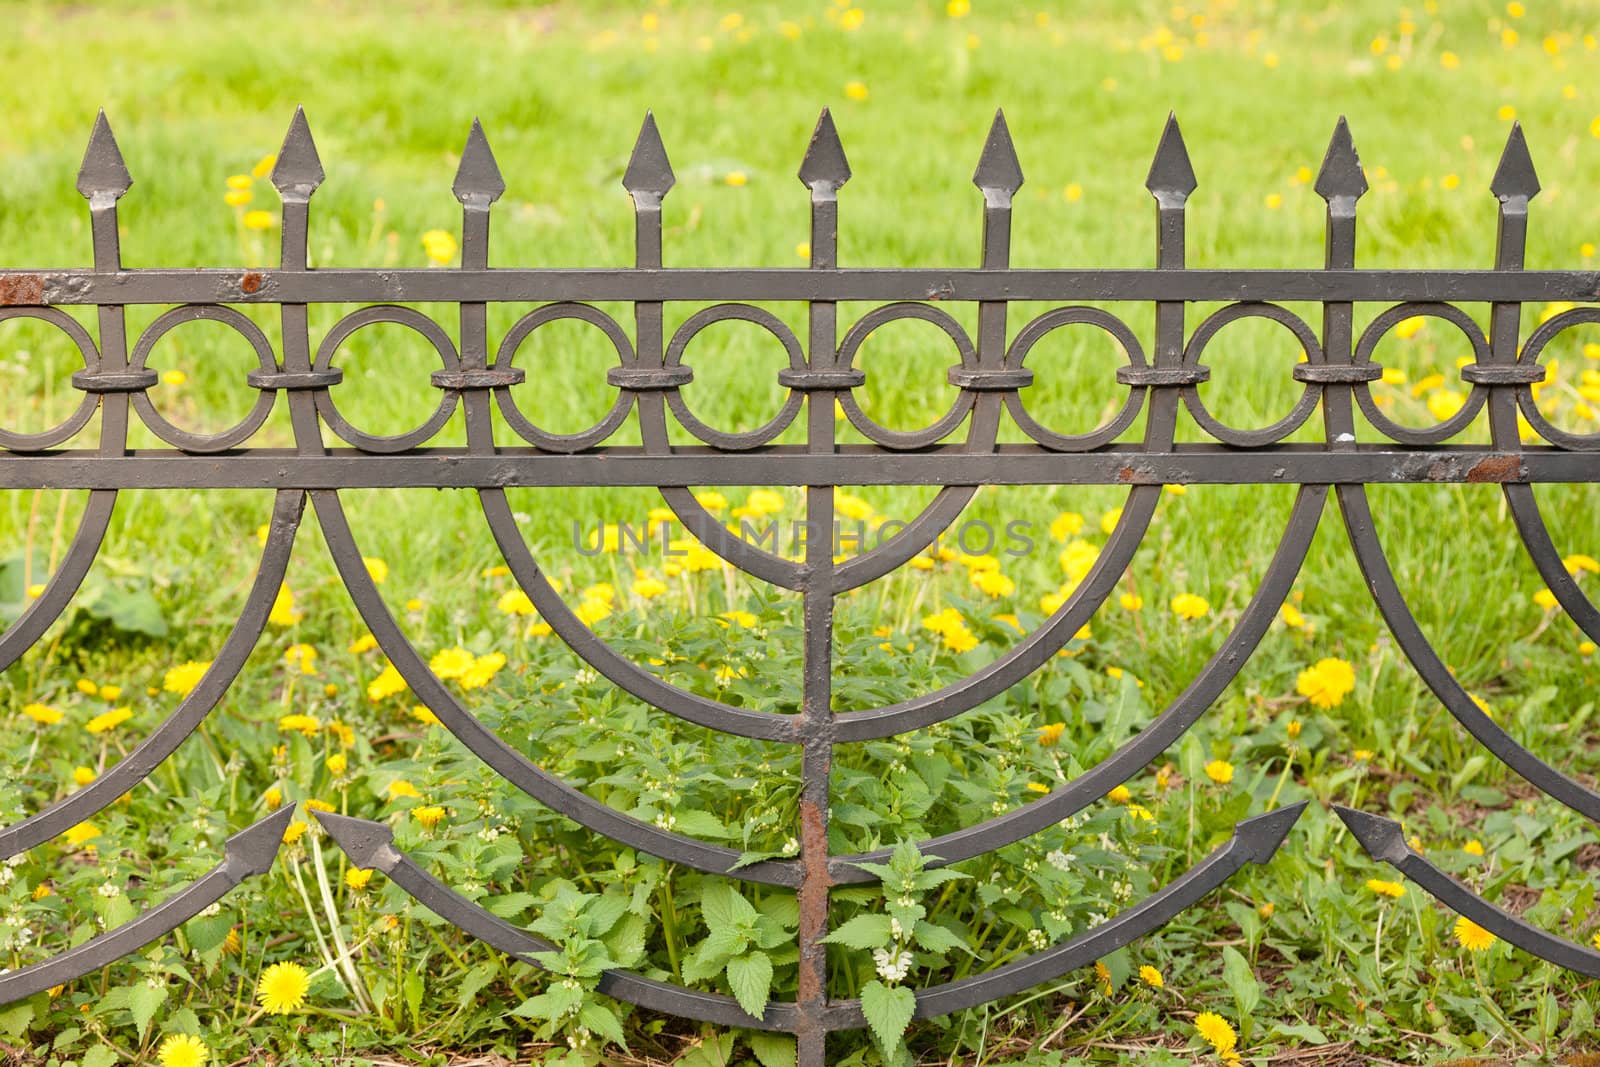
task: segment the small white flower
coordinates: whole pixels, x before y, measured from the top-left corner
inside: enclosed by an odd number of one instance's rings
[[[874,950],[873,955],[877,973],[885,982],[894,983],[901,981],[908,975],[914,959],[910,952],[898,948]]]
[[[1037,928],[1029,930],[1027,937],[1030,946],[1036,950],[1043,950],[1048,944],[1048,937],[1044,931]]]
[[[798,841],[795,837],[791,836],[786,839],[781,850],[782,855],[787,857],[797,855],[800,849],[800,845]]]
[[[114,898],[120,895],[120,889],[117,885],[107,882],[99,886],[97,891],[102,897],[109,898]]]

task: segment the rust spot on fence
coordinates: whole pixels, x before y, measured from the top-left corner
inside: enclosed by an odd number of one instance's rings
[[[1470,483],[1495,483],[1512,482],[1522,480],[1525,476],[1521,459],[1516,456],[1495,456],[1482,459],[1467,471],[1466,481]]]
[[[43,303],[44,285],[42,276],[35,274],[28,274],[0,278],[0,305],[8,306],[21,305],[38,305]]]
[[[262,275],[258,272],[252,271],[244,274],[240,279],[239,286],[242,291],[247,294],[252,294],[257,292],[260,288],[262,284]]]

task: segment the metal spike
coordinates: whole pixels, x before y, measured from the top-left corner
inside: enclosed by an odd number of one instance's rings
[[[1146,180],[1146,188],[1157,197],[1168,196],[1179,200],[1186,199],[1198,185],[1175,114],[1170,112]]]
[[[451,190],[458,200],[464,203],[475,198],[492,203],[500,198],[506,187],[480,122],[474,118]]]
[[[1490,186],[1492,192],[1502,200],[1519,197],[1531,200],[1537,195],[1541,187],[1519,122],[1514,122]]]
[[[302,107],[297,108],[270,175],[271,184],[283,195],[309,196],[324,180],[325,174]]]
[[[622,181],[624,188],[631,194],[649,194],[659,198],[665,196],[675,184],[676,179],[651,111],[647,112]]]
[[[229,837],[224,846],[230,872],[241,879],[266,873],[271,869],[295,809],[290,805]]]
[[[1002,110],[997,111],[971,181],[987,195],[1009,199],[1025,181]]]
[[[120,198],[131,187],[132,179],[126,167],[103,108],[98,113],[77,178],[76,189],[86,198],[91,199],[97,194]]]
[[[810,189],[827,188],[837,190],[849,180],[852,173],[829,110],[825,106],[820,114],[798,172],[799,180]]]
[[[399,852],[393,848],[393,832],[388,824],[316,810],[313,815],[339,846],[357,866],[366,869],[375,868],[385,872],[391,870],[401,859]]]
[[[1242,821],[1235,827],[1235,839],[1240,845],[1247,861],[1258,864],[1264,864],[1269,861],[1279,848],[1307,805],[1304,800]]]
[[[1359,199],[1369,188],[1346,118],[1340,115],[1314,185],[1315,191],[1325,200],[1340,198]]]
[[[1411,851],[1405,839],[1403,828],[1399,822],[1358,810],[1335,804],[1333,809],[1372,858],[1392,863],[1400,863]]]

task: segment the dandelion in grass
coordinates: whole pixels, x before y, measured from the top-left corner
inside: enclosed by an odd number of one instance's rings
[[[1380,897],[1392,899],[1397,899],[1403,896],[1406,891],[1405,886],[1401,883],[1374,878],[1367,880],[1366,885],[1367,889]]]
[[[1040,727],[1038,733],[1038,744],[1047,747],[1054,746],[1060,741],[1066,727],[1064,722],[1046,724]]]
[[[1141,965],[1138,971],[1141,981],[1151,988],[1159,990],[1164,988],[1164,978],[1160,970],[1150,965]]]
[[[376,639],[370,632],[360,636],[348,646],[347,651],[351,654],[360,655],[375,649],[379,646]]]
[[[1131,802],[1132,798],[1131,790],[1125,785],[1119,784],[1111,789],[1106,795],[1106,799],[1111,802],[1117,804],[1127,804]]]
[[[82,822],[68,829],[64,835],[68,844],[74,848],[86,847],[94,848],[89,842],[102,834],[99,828],[91,822]]]
[[[321,721],[315,716],[297,713],[281,717],[278,723],[278,727],[281,732],[288,733],[298,732],[309,738],[315,738],[321,730]]]
[[[283,795],[281,789],[272,786],[263,793],[263,802],[265,807],[270,811],[277,810],[281,805],[283,801]]]
[[[270,1014],[283,1015],[293,1012],[304,1004],[310,983],[307,971],[299,965],[291,962],[281,962],[272,965],[263,971],[257,985],[256,997],[262,1008]]]
[[[263,210],[253,210],[246,213],[243,220],[246,228],[255,231],[263,231],[275,228],[277,224],[277,218],[273,213]]]
[[[1535,604],[1545,611],[1554,610],[1558,605],[1558,600],[1551,590],[1544,588],[1533,594],[1532,598]]]
[[[1483,857],[1485,853],[1484,845],[1478,839],[1470,839],[1462,847],[1463,851],[1471,855],[1478,857]]]
[[[997,598],[1010,597],[1015,590],[1015,581],[998,570],[982,570],[971,574],[972,584],[985,594]]]
[[[389,566],[384,559],[373,557],[363,557],[363,563],[372,581],[379,584],[384,584],[389,574]]]
[[[411,815],[425,830],[432,831],[445,818],[446,810],[443,806],[430,805],[413,809]]]
[[[172,1035],[163,1040],[157,1051],[157,1060],[161,1067],[203,1067],[211,1061],[211,1050],[200,1038],[190,1035]]]
[[[351,891],[359,893],[365,891],[369,884],[372,877],[373,871],[369,869],[351,867],[346,870],[344,877],[344,883]]]
[[[292,670],[296,670],[305,675],[317,675],[316,661],[318,657],[317,649],[309,644],[299,643],[290,646],[284,653],[283,659],[287,667]]]
[[[521,616],[533,614],[535,610],[530,598],[521,589],[508,591],[500,596],[496,605],[498,610],[506,615]]]
[[[1290,720],[1286,725],[1286,734],[1289,740],[1296,740],[1300,737],[1303,730],[1303,724],[1298,720]]]
[[[1375,751],[1367,749],[1354,749],[1351,754],[1352,758],[1359,762],[1370,762],[1375,756]]]
[[[1470,952],[1480,952],[1488,949],[1494,945],[1498,939],[1495,935],[1464,916],[1459,916],[1454,925],[1454,935],[1459,944]]]
[[[94,770],[86,766],[76,766],[72,772],[72,778],[75,784],[81,787],[91,784],[98,776]]]
[[[167,671],[164,677],[162,690],[186,697],[198,684],[210,667],[212,662],[187,661]]]
[[[499,671],[507,662],[507,658],[503,653],[494,652],[476,657],[471,667],[459,675],[458,684],[465,690],[482,688],[488,685]]]
[[[1214,760],[1206,763],[1203,769],[1208,778],[1219,785],[1228,785],[1234,778],[1234,768],[1232,764],[1224,760]]]
[[[1151,822],[1155,821],[1155,816],[1148,808],[1142,805],[1129,803],[1125,809],[1129,817],[1139,821]]]
[[[473,666],[476,661],[476,656],[465,648],[455,647],[442,650],[434,655],[429,662],[430,669],[441,679],[453,679],[458,678]]]
[[[324,761],[326,769],[335,777],[343,775],[348,767],[348,758],[342,751],[331,755]]]
[[[667,593],[668,588],[665,582],[648,574],[641,572],[631,585],[630,590],[635,596],[648,600]]]
[[[440,229],[433,229],[423,233],[421,240],[425,253],[432,263],[440,265],[448,264],[455,258],[458,247],[456,239],[450,232]]]
[[[305,834],[309,828],[308,823],[300,819],[289,824],[286,828],[282,839],[284,845],[295,845]]]
[[[1307,698],[1314,706],[1321,708],[1336,708],[1354,688],[1355,674],[1352,664],[1338,658],[1324,658],[1306,670],[1300,672],[1297,678],[1296,691]]]
[[[1195,1016],[1194,1024],[1200,1037],[1220,1055],[1226,1055],[1234,1050],[1237,1043],[1237,1036],[1232,1026],[1221,1016],[1212,1012],[1203,1012]]]
[[[1198,595],[1190,593],[1182,593],[1172,598],[1170,605],[1172,611],[1177,617],[1187,620],[1196,620],[1205,616],[1210,612],[1210,604],[1206,599]]]
[[[130,707],[121,707],[112,709],[99,715],[95,716],[86,722],[84,727],[87,732],[98,735],[110,731],[133,717],[133,713]]]
[[[390,799],[407,798],[420,798],[421,794],[411,782],[401,779],[397,779],[389,784],[386,791]]]
[[[40,725],[53,725],[59,723],[64,717],[63,712],[53,707],[36,703],[24,704],[21,710],[23,715]]]

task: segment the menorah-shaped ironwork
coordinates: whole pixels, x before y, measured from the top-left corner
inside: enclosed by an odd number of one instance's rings
[[[324,177],[304,114],[297,111],[270,178],[283,199],[278,269],[123,270],[119,258],[116,204],[132,182],[102,113],[77,180],[91,208],[93,269],[0,272],[0,320],[27,317],[56,324],[82,351],[81,406],[59,426],[33,435],[0,429],[0,488],[88,489],[78,534],[44,591],[0,639],[0,669],[15,663],[65,609],[102,546],[119,489],[274,488],[277,498],[252,592],[208,672],[168,720],[97,780],[0,832],[0,859],[38,845],[108,806],[168,757],[221,700],[262,633],[308,499],[345,585],[388,659],[449,731],[513,785],[587,828],[677,864],[798,892],[798,997],[750,1016],[730,997],[609,971],[599,989],[645,1007],[722,1024],[794,1032],[803,1065],[822,1064],[826,1033],[865,1025],[859,1001],[828,999],[824,947],[831,887],[874,880],[860,865],[888,854],[831,855],[827,840],[833,746],[921,729],[973,709],[1039,669],[1095,614],[1135,555],[1165,484],[1298,484],[1278,551],[1232,631],[1185,691],[1112,755],[1035,802],[920,844],[936,864],[959,863],[1034,834],[1082,810],[1156,759],[1198,720],[1254,652],[1302,566],[1331,488],[1370,589],[1399,645],[1449,713],[1497,758],[1555,800],[1600,822],[1600,795],[1517,744],[1454,679],[1414,619],[1387,561],[1364,490],[1367,483],[1489,482],[1500,485],[1525,547],[1556,598],[1583,630],[1600,641],[1600,614],[1568,573],[1540,514],[1533,484],[1600,482],[1600,438],[1554,427],[1533,400],[1543,350],[1567,328],[1600,321],[1600,306],[1567,309],[1521,338],[1525,301],[1600,302],[1600,272],[1523,270],[1528,204],[1540,189],[1520,128],[1514,126],[1491,187],[1499,202],[1498,250],[1493,270],[1355,270],[1356,204],[1368,188],[1346,123],[1339,121],[1314,188],[1327,204],[1326,262],[1321,270],[1193,270],[1185,268],[1185,202],[1197,184],[1176,121],[1169,117],[1146,183],[1157,203],[1156,267],[1130,270],[1034,270],[1009,267],[1012,198],[1024,180],[1003,116],[997,115],[973,178],[985,203],[981,264],[975,269],[850,269],[837,264],[838,198],[851,173],[831,118],[824,110],[798,173],[811,195],[811,262],[807,269],[665,269],[661,207],[675,179],[653,119],[647,116],[622,181],[636,211],[636,265],[631,269],[489,268],[490,209],[506,188],[480,125],[473,123],[453,188],[464,209],[459,270],[306,269],[310,198]],[[739,865],[740,853],[629,817],[557,779],[499,740],[441,683],[401,630],[364,565],[338,491],[358,487],[473,488],[510,571],[554,632],[611,683],[662,712],[732,735],[800,746],[803,778],[798,857]],[[686,691],[620,654],[582,622],[547,579],[518,529],[504,491],[513,486],[651,486],[708,549],[751,576],[801,595],[805,638],[799,714],[762,713]],[[953,685],[887,707],[836,710],[832,642],[835,598],[904,566],[948,528],[982,485],[1127,485],[1120,519],[1091,571],[1056,613],[992,663]],[[1267,863],[1301,812],[1297,804],[1242,821],[1230,840],[1173,883],[1102,925],[987,973],[916,991],[917,1016],[930,1017],[986,1003],[1084,966],[1161,925],[1250,863]],[[730,533],[689,489],[707,484],[803,486],[808,530],[833,530],[835,485],[932,485],[940,490],[918,517],[872,550],[836,563],[830,537],[807,537],[803,558],[793,561]],[[151,404],[149,352],[165,331],[198,318],[230,325],[255,349],[257,404],[233,429],[202,435],[177,428]],[[368,434],[343,417],[334,397],[339,346],[355,331],[380,321],[413,328],[438,351],[440,405],[420,427],[391,437]],[[555,434],[531,422],[513,399],[518,346],[543,324],[568,319],[594,324],[616,348],[616,404],[587,431]],[[771,332],[788,355],[777,380],[789,393],[775,418],[753,432],[725,432],[700,421],[680,394],[694,376],[684,351],[705,326],[734,318]],[[92,970],[171,930],[246,877],[270,867],[290,813],[284,809],[237,834],[213,874],[132,922],[48,960],[0,976],[0,1002],[13,1001]],[[1202,402],[1205,348],[1225,324],[1263,317],[1289,329],[1307,354],[1292,376],[1305,387],[1288,415],[1260,430],[1225,425]],[[960,393],[949,412],[919,431],[894,431],[873,420],[852,396],[867,378],[855,355],[874,328],[916,318],[942,329],[960,354],[946,378]],[[1086,434],[1053,431],[1024,402],[1030,350],[1051,331],[1075,323],[1105,331],[1125,350],[1126,403],[1105,424]],[[1374,401],[1375,347],[1403,319],[1433,316],[1460,330],[1476,356],[1458,371],[1469,392],[1460,410],[1426,429],[1399,425]],[[471,934],[526,961],[552,946],[457,895],[396,848],[388,825],[319,812],[317,817],[358,866],[381,869],[419,902]],[[1600,953],[1536,930],[1481,899],[1407,847],[1395,822],[1340,807],[1338,812],[1367,850],[1506,940],[1569,969],[1600,976]],[[1086,300],[1154,302],[1155,323],[1149,358],[1133,329]],[[295,447],[248,447],[284,392]],[[312,351],[308,304],[369,304],[342,319]],[[489,302],[537,304],[493,348],[486,327]],[[748,301],[802,301],[809,312],[805,339]],[[230,304],[280,307],[282,351]],[[174,304],[129,346],[123,316],[127,304]],[[404,303],[458,303],[459,345],[441,326]],[[666,301],[719,302],[693,315],[668,338],[662,315]],[[1008,334],[1008,305],[1026,299],[1059,305]],[[460,406],[466,447],[427,447]],[[939,306],[952,300],[978,304],[975,338]],[[171,449],[128,450],[132,415]],[[1448,444],[1486,411],[1490,446]],[[588,301],[632,302],[633,335]],[[839,301],[876,301],[840,338]],[[1189,332],[1184,310],[1193,301],[1229,302]],[[1322,332],[1282,306],[1284,300],[1321,303]],[[1180,405],[1213,440],[1176,442]],[[636,409],[642,446],[606,444]],[[99,342],[59,306],[95,306]],[[98,446],[62,449],[99,410]],[[1287,442],[1321,407],[1324,441]],[[1356,336],[1356,302],[1392,303]],[[839,442],[835,404],[869,444]],[[1455,303],[1490,303],[1487,334]],[[773,443],[805,413],[803,445]],[[1357,442],[1356,408],[1385,441]],[[1006,415],[1031,443],[999,444]],[[671,445],[668,416],[701,444]],[[1143,440],[1118,441],[1144,415]],[[1518,414],[1543,443],[1523,444]]]

